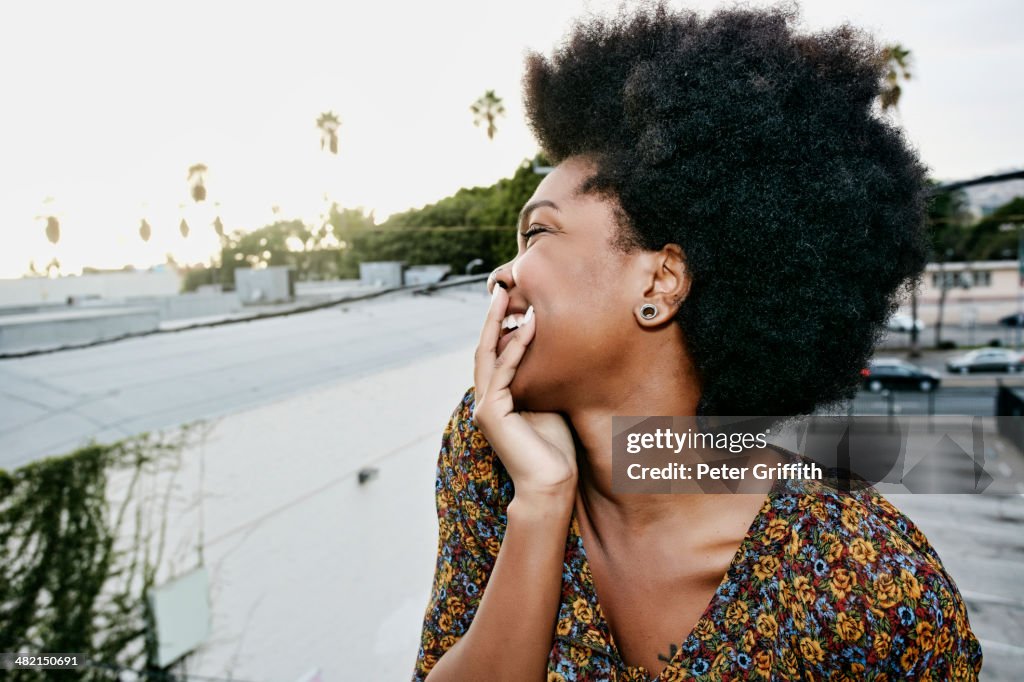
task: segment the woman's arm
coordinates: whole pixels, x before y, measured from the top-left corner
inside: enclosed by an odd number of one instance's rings
[[[544,681],[547,675],[547,664],[553,642],[554,628],[560,601],[563,560],[575,491],[573,487],[561,493],[534,498],[514,497],[508,508],[508,524],[497,558],[470,628],[439,660],[427,677],[430,682],[479,680]]]

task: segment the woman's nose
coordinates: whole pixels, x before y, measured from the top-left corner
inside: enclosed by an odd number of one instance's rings
[[[487,289],[489,294],[493,292],[494,286],[500,286],[508,291],[509,287],[509,278],[508,270],[505,266],[501,266],[493,271],[488,281],[488,285]]]

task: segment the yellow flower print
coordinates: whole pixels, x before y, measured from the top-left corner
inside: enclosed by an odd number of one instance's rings
[[[593,612],[591,608],[583,598],[577,598],[573,604],[573,611],[576,619],[582,623],[587,624],[591,623],[593,619]]]
[[[891,638],[887,633],[880,631],[876,633],[872,647],[876,655],[880,659],[887,659],[891,651]]]
[[[570,650],[570,657],[576,665],[581,667],[586,665],[590,658],[589,650],[578,646],[573,646]]]
[[[848,570],[843,568],[838,568],[833,571],[832,576],[829,582],[829,589],[837,600],[843,600],[852,590],[856,585],[856,575]]]
[[[913,646],[908,646],[901,657],[900,662],[901,666],[904,671],[908,671],[912,670],[918,661],[919,651],[917,647]]]
[[[695,628],[697,636],[702,640],[706,641],[711,639],[716,633],[716,628],[713,622],[709,619],[703,616],[698,622]]]
[[[486,539],[486,545],[488,553],[493,557],[497,557],[500,547],[500,542],[497,537],[492,536]]]
[[[859,615],[854,612],[844,612],[842,611],[838,613],[836,621],[836,631],[843,639],[849,642],[856,642],[861,638],[864,632],[862,624]]]
[[[451,614],[453,618],[460,618],[465,612],[465,606],[461,600],[457,599],[449,599],[448,604],[448,612]]]
[[[907,596],[915,600],[920,599],[922,595],[922,591],[919,583],[914,575],[905,569],[901,569],[900,574],[900,580],[903,584],[903,588]]]
[[[729,626],[734,627],[741,625],[749,620],[747,602],[740,600],[730,602],[726,610],[726,621]]]
[[[862,538],[855,538],[850,545],[850,552],[854,559],[863,565],[874,562],[877,557],[877,552],[873,544],[869,541]]]
[[[473,449],[481,449],[485,448],[489,446],[488,442],[484,436],[480,431],[473,431],[470,441]]]
[[[935,650],[936,655],[944,655],[950,651],[952,646],[952,638],[947,627],[940,630],[936,639]]]
[[[797,576],[794,582],[794,589],[797,596],[802,602],[809,605],[814,603],[817,597],[816,591],[808,578],[804,576]]]
[[[547,674],[547,682],[566,682],[564,677],[556,671],[549,670]]]
[[[791,678],[797,674],[798,664],[796,653],[791,649],[787,648],[783,653],[782,661],[787,673]]]
[[[762,612],[757,616],[756,623],[756,630],[764,637],[770,640],[774,640],[778,633],[778,625],[773,615]]]
[[[755,631],[751,629],[746,629],[743,636],[743,650],[747,652],[751,651],[755,645],[756,641]]]
[[[788,522],[783,519],[776,518],[771,520],[765,532],[765,536],[770,540],[775,541],[781,541],[787,534]]]
[[[491,476],[493,463],[485,459],[477,461],[474,465],[470,474],[473,479],[478,482],[488,482]]]
[[[902,592],[890,573],[882,573],[875,579],[874,584],[877,605],[885,609],[891,608],[899,602],[902,597]]]
[[[841,517],[841,524],[852,533],[857,533],[859,528],[860,514],[853,508],[847,507],[842,510]]]
[[[688,673],[684,670],[673,665],[669,665],[663,670],[658,678],[659,682],[683,682],[686,680],[691,679]]]
[[[889,536],[888,541],[889,543],[894,549],[903,554],[910,554],[914,551],[911,545],[904,540],[899,535],[895,533]]]
[[[935,644],[934,628],[930,622],[920,621],[916,627],[917,643],[924,652],[930,651],[934,648]]]
[[[446,651],[452,647],[459,639],[452,635],[446,635],[440,639],[440,645],[442,649]]]
[[[571,630],[572,626],[572,621],[568,618],[563,618],[558,621],[556,628],[556,634],[563,636],[568,635]]]
[[[452,616],[447,612],[442,612],[438,618],[438,626],[441,631],[447,631],[451,629],[452,623]]]
[[[825,551],[825,559],[830,563],[835,563],[841,558],[843,547],[836,535],[831,533],[824,533],[819,537],[822,546],[827,548]]]
[[[753,658],[755,667],[755,671],[758,676],[769,680],[774,662],[774,653],[770,650],[760,650],[754,654]]]
[[[586,644],[598,648],[605,646],[601,635],[596,629],[588,629],[582,636],[582,641]]]
[[[802,545],[801,540],[795,528],[791,528],[791,535],[789,544],[787,548],[787,554],[790,556],[796,556],[799,552]]]
[[[753,570],[755,577],[759,580],[764,581],[773,577],[780,564],[780,560],[776,556],[766,555],[760,557],[755,564]]]
[[[819,642],[815,639],[808,637],[804,637],[800,639],[799,645],[801,653],[805,659],[814,664],[820,663],[824,657],[824,653]]]

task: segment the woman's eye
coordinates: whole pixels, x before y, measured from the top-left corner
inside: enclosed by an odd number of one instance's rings
[[[547,231],[543,228],[539,227],[530,227],[532,228],[523,233],[524,239],[527,242],[529,242],[530,237],[538,233]]]

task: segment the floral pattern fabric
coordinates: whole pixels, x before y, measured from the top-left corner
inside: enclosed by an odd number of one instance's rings
[[[685,634],[669,663],[654,680],[668,682],[683,680],[864,680],[880,682],[907,680],[976,680],[983,654],[970,628],[965,604],[933,548],[915,525],[872,488],[843,493],[815,481],[778,480],[762,506],[707,607],[691,632]],[[507,523],[506,511],[514,491],[507,472],[471,418],[475,389],[469,388],[444,431],[437,467],[436,498],[439,527],[439,546],[432,593],[426,609],[413,680],[423,680],[442,655],[468,630],[496,559]],[[651,681],[645,668],[627,665],[620,656],[598,601],[574,510],[567,535],[560,604],[548,666],[548,682]]]

